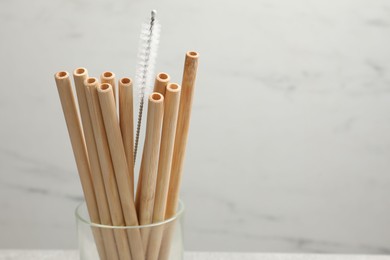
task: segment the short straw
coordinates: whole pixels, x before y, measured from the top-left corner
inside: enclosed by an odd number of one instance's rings
[[[136,187],[141,191],[137,192],[140,196],[140,208],[138,213],[140,224],[143,225],[152,223],[155,191],[157,176],[159,154],[161,137],[162,126],[164,107],[164,97],[159,93],[154,92],[149,96],[148,107],[146,130],[143,154],[141,164],[140,176],[141,180],[141,186]],[[144,245],[147,245],[148,232],[142,232]]]
[[[176,127],[177,122],[181,88],[178,84],[170,83],[166,88],[164,103],[164,112],[159,161],[158,166],[158,172],[156,190],[153,214],[153,223],[159,222],[164,220],[167,199],[173,152]],[[156,229],[152,231],[148,245],[147,256],[147,260],[157,260],[163,234],[161,229]]]
[[[55,79],[62,107],[68,130],[79,175],[88,211],[92,222],[96,223],[100,223],[100,219],[96,200],[91,178],[88,158],[83,135],[73,93],[69,76],[67,72],[62,71],[55,74]],[[92,229],[95,239],[100,259],[107,259],[101,232],[99,229]]]
[[[114,168],[123,212],[125,220],[127,226],[138,226],[138,221],[134,203],[134,195],[131,193],[129,171],[124,148],[120,129],[116,113],[116,110],[112,86],[107,83],[102,83],[98,88],[98,94],[108,141],[109,147]],[[145,255],[141,238],[140,233],[138,229],[128,229],[131,251],[133,259],[143,259]]]
[[[189,51],[186,55],[182,83],[182,87],[176,133],[175,138],[172,166],[170,179],[166,213],[165,218],[171,218],[175,214],[178,204],[180,187],[185,156],[186,146],[188,138],[190,120],[194,89],[196,77],[199,56],[197,52]]]
[[[162,133],[158,169],[158,173],[156,189],[155,202],[153,216],[153,223],[162,221],[164,220],[168,194],[168,190],[170,177],[173,153],[175,137],[180,99],[181,87],[177,84],[171,83],[167,86],[164,101],[164,112]]]
[[[97,78],[87,78],[84,82],[84,88],[86,95],[91,120],[101,169],[103,176],[104,184],[110,212],[113,224],[116,226],[124,226],[125,224],[117,186],[113,166],[111,160],[110,152],[108,148],[108,143],[98,97],[97,88],[99,84]],[[115,229],[114,233],[117,244],[118,251],[121,259],[129,259],[131,254],[130,253],[129,242],[125,231],[121,229]]]
[[[101,74],[100,79],[101,83],[107,83],[111,85],[113,89],[113,93],[115,102],[116,104],[117,98],[117,92],[115,74],[113,72],[109,71],[106,71]]]
[[[166,73],[162,72],[156,76],[154,87],[154,92],[157,92],[165,96],[166,88],[170,80],[170,76]]]
[[[73,73],[74,80],[78,99],[79,108],[83,126],[85,139],[87,148],[91,171],[91,176],[97,201],[98,201],[97,205],[101,222],[98,224],[112,225],[112,223],[102,175],[100,167],[97,150],[90,117],[84,86],[84,80],[88,77],[86,68],[78,68]],[[115,239],[112,230],[106,229],[102,229],[103,238],[108,259],[118,259],[118,253],[116,249]]]
[[[131,78],[120,78],[118,85],[119,93],[119,113],[120,127],[122,135],[125,152],[128,165],[129,172],[131,193],[134,195],[134,155],[133,151],[134,147],[134,137],[133,104],[133,84]]]
[[[188,138],[190,120],[193,96],[197,71],[199,53],[192,51],[186,53],[182,83],[182,88],[180,100],[178,120],[175,138],[174,150],[168,194],[167,205],[165,216],[166,219],[173,217],[175,214],[177,209],[179,198],[179,194],[184,162],[186,146]],[[159,255],[159,260],[165,260],[169,259],[169,255],[171,244],[171,240],[174,230],[174,225],[172,228],[168,228],[164,235]]]
[[[164,97],[166,90],[166,86],[168,85],[170,78],[170,77],[167,73],[161,72],[156,76],[155,81],[154,88],[154,92],[157,92],[163,95]],[[138,213],[139,211],[140,197],[140,193],[141,189],[137,189],[136,200],[136,207]],[[142,185],[142,181],[141,176],[139,176],[138,183],[138,185],[137,186],[141,187]]]

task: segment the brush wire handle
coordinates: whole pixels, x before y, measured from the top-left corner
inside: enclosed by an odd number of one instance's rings
[[[156,12],[154,9],[151,13],[151,18],[149,23],[143,24],[140,37],[140,43],[138,57],[139,62],[138,63],[136,75],[136,85],[139,90],[140,103],[139,108],[137,124],[135,139],[134,150],[134,163],[135,163],[137,155],[140,133],[141,130],[145,96],[150,92],[154,67],[156,60],[160,31],[160,26],[156,18]]]

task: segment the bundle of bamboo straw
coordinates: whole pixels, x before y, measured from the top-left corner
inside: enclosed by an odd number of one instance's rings
[[[78,103],[78,110],[75,102],[69,73],[62,71],[55,74],[55,79],[63,110],[91,222],[111,226],[135,226],[161,222],[174,216],[178,205],[179,193],[189,127],[192,101],[198,62],[198,53],[191,51],[186,54],[182,84],[171,83],[168,73],[160,73],[156,76],[154,92],[149,96],[145,140],[135,199],[134,198],[134,151],[133,88],[132,80],[128,78],[121,78],[116,86],[115,74],[109,71],[103,72],[99,79],[88,76],[86,68],[78,68],[73,73]],[[171,232],[147,232],[133,229],[92,229],[100,259],[134,259],[168,259]],[[119,108],[119,122],[117,114],[117,104]],[[118,91],[118,101],[115,100]]]

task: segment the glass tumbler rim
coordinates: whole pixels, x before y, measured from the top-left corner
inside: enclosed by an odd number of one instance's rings
[[[185,208],[182,200],[179,200],[177,213],[172,217],[163,221],[158,222],[150,224],[141,225],[135,226],[115,226],[100,224],[94,223],[89,220],[88,220],[80,214],[80,210],[83,206],[87,206],[85,201],[83,201],[76,207],[75,212],[76,219],[92,227],[102,228],[113,229],[138,229],[151,228],[164,225],[169,223],[172,222],[180,217],[183,213]]]

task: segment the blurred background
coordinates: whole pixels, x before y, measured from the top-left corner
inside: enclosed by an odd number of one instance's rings
[[[74,209],[82,200],[82,192],[53,76],[55,72],[62,70],[72,71],[79,66],[87,67],[90,75],[97,77],[105,70],[112,70],[119,77],[134,77],[141,24],[149,17],[151,9],[156,9],[162,26],[161,39],[156,69],[170,74],[173,81],[181,83],[185,51],[195,50],[201,53],[182,191],[182,197],[187,207],[185,229],[187,250],[212,251],[313,252],[342,253],[390,253],[390,103],[390,2],[385,0],[289,0],[199,1],[63,0],[44,1],[2,0],[0,4],[0,73],[1,79],[0,114],[0,248],[72,249],[77,247]]]

